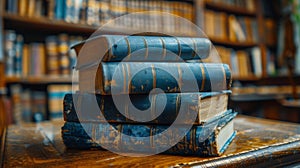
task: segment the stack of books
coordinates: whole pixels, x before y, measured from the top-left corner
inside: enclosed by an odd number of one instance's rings
[[[135,36],[101,35],[74,45],[77,55],[77,68],[79,72],[79,92],[68,94],[64,97],[64,117],[65,123],[62,129],[62,138],[67,148],[87,149],[94,148],[100,148],[122,153],[158,153],[163,152],[167,154],[210,156],[217,156],[222,154],[235,136],[235,131],[233,127],[233,119],[237,114],[228,108],[228,99],[231,92],[231,72],[228,65],[220,63],[203,63],[202,60],[208,58],[212,49],[212,43],[206,38],[179,37],[161,36]]]

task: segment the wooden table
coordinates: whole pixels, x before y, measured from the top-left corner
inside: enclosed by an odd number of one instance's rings
[[[115,154],[108,151],[96,150],[74,150],[66,149],[61,138],[61,127],[64,122],[48,122],[40,124],[28,124],[19,126],[15,125],[9,126],[6,132],[6,140],[4,144],[4,150],[2,164],[5,167],[64,167],[69,166],[92,167],[90,166],[99,167],[174,167],[197,166],[209,167],[210,166],[219,166],[230,167],[261,166],[268,167],[273,166],[294,165],[300,162],[300,125],[296,124],[275,121],[248,117],[244,116],[239,116],[234,120],[235,127],[238,132],[236,137],[222,157],[211,157],[203,158],[194,156],[190,157],[166,155],[157,155],[146,157],[126,157]]]

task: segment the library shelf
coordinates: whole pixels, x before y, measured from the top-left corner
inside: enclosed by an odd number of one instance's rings
[[[291,79],[290,77],[285,75],[286,76],[268,76],[261,79],[258,84],[261,85],[291,85]],[[300,85],[300,75],[296,75],[292,77],[296,85]]]
[[[204,4],[206,8],[229,13],[239,15],[250,16],[254,17],[256,16],[256,12],[255,11],[251,11],[245,8],[239,7],[232,5],[230,5],[222,3],[218,3],[205,1],[205,3]]]
[[[252,75],[247,75],[249,76],[234,76],[232,77],[234,81],[258,81],[262,79],[262,77],[260,77]]]
[[[93,26],[84,24],[76,23],[69,23],[62,20],[52,20],[48,18],[44,17],[31,17],[21,16],[16,14],[12,14],[8,12],[5,12],[1,15],[7,24],[7,26],[16,29],[20,28],[21,29],[36,29],[40,31],[55,33],[59,33],[66,32],[85,35],[89,35],[94,34],[92,35],[110,34],[127,35],[136,33],[141,32],[141,30],[122,26],[111,25],[97,26]],[[192,37],[197,36],[197,32],[192,31],[190,32],[168,32],[162,31],[162,33],[153,33],[150,31],[143,34],[144,35],[162,35],[162,34],[174,36],[188,36]],[[101,31],[96,32],[100,27]]]
[[[6,82],[9,83],[23,83],[36,84],[40,84],[57,83],[72,83],[72,76],[53,76],[49,75],[47,76],[38,76],[20,77],[6,77]]]
[[[244,41],[240,42],[242,41],[232,41],[224,39],[216,38],[209,37],[210,40],[215,44],[221,45],[229,47],[238,48],[247,48],[251,47],[258,46],[258,44],[253,42]]]
[[[82,24],[78,24],[68,23],[63,21],[57,20],[52,20],[45,17],[31,17],[21,16],[16,14],[12,14],[7,12],[2,13],[3,17],[4,21],[5,19],[5,23],[9,22],[9,26],[16,28],[19,26],[22,26],[22,28],[29,28],[45,30],[52,31],[61,31],[61,32],[65,31],[79,33],[90,33],[95,32],[96,28],[92,26]]]

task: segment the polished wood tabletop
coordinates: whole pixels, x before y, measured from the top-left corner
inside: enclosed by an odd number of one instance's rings
[[[11,125],[7,128],[5,141],[3,149],[1,165],[4,167],[80,167],[191,167],[195,166],[206,167],[214,166],[223,167],[230,167],[261,166],[265,167],[289,165],[293,165],[300,161],[300,125],[284,122],[256,118],[239,115],[234,121],[235,127],[237,131],[237,135],[224,154],[220,157],[211,157],[181,156],[165,155],[161,154],[145,157],[131,157],[119,155],[108,151],[100,150],[78,150],[66,149],[61,138],[61,129],[63,121],[41,123],[37,124]]]

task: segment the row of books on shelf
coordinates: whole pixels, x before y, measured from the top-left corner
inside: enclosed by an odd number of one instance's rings
[[[58,84],[60,85],[48,85],[46,90],[41,89],[27,88],[19,84],[13,84],[9,86],[9,93],[5,101],[6,107],[7,119],[8,123],[13,123],[18,124],[26,122],[40,122],[46,120],[57,120],[62,119],[62,114],[63,108],[62,104],[65,94],[72,92],[72,85]]]
[[[155,11],[162,12],[168,12],[175,15],[192,21],[194,16],[193,7],[192,2],[186,1],[169,1],[127,0],[68,0],[64,1],[58,0],[50,0],[46,1],[40,0],[6,0],[6,12],[17,14],[21,16],[36,17],[46,17],[53,20],[62,20],[69,23],[79,23],[94,26],[100,26],[115,18],[135,12]],[[118,20],[118,22],[114,22],[115,26],[122,26],[138,28],[145,28],[160,30],[164,29],[171,32],[179,32],[187,28],[186,24],[180,24],[174,16],[164,14],[152,15],[139,13],[141,14],[130,15],[123,19]]]
[[[248,1],[242,0],[206,0],[206,2],[214,3],[228,6],[241,8],[244,9],[248,10],[249,11],[255,11],[255,1],[253,0],[246,0]]]
[[[293,86],[289,85],[262,85],[260,86],[249,86],[233,87],[232,90],[232,94],[233,96],[238,95],[276,95],[277,97],[284,96],[291,96],[291,95],[293,91]],[[300,86],[296,86],[297,93],[300,94]]]
[[[33,42],[28,44],[24,43],[24,38],[21,34],[17,34],[14,30],[6,30],[4,38],[5,42],[5,48],[4,46],[5,56],[5,73],[7,77],[25,77],[29,76],[62,75],[70,75],[72,69],[75,64],[76,60],[74,51],[70,50],[70,45],[82,40],[82,37],[78,36],[69,36],[65,34],[61,34],[57,36],[47,36],[43,42]]]
[[[229,14],[222,12],[217,12],[210,10],[205,10],[204,15],[205,22],[204,29],[208,36],[212,38],[214,38],[233,41],[248,42],[256,43],[259,39],[258,28],[257,20],[256,19],[252,17],[242,16],[237,16],[230,14]]]
[[[216,39],[227,40],[234,42],[241,42],[258,43],[260,39],[259,40],[259,35],[258,30],[259,28],[257,19],[253,17],[243,16],[237,16],[232,14],[228,14],[224,12],[218,12],[210,10],[205,10],[204,15],[205,22],[204,29],[207,34],[210,38]],[[274,20],[270,19],[265,19],[264,23],[264,39],[267,44],[274,45],[276,41],[276,28]]]
[[[233,76],[238,78],[239,77],[249,77],[253,76],[258,77],[262,77],[263,73],[263,67],[261,51],[259,47],[255,47],[247,49],[240,50],[236,50],[231,48],[227,48],[222,46],[215,46],[223,63],[228,64],[231,68]],[[273,76],[276,72],[274,53],[271,52],[271,50],[267,50],[267,66],[266,64],[267,70],[267,74]]]

